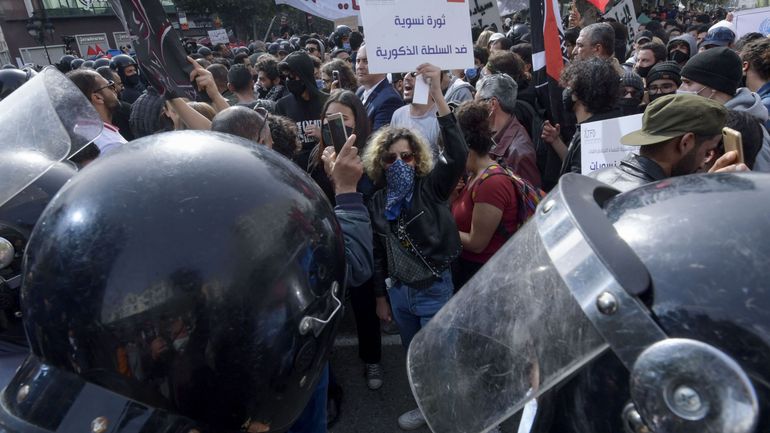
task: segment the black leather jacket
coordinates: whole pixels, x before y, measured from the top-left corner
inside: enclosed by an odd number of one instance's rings
[[[623,192],[630,190],[649,183],[665,179],[668,177],[657,163],[649,158],[633,154],[630,154],[616,166],[604,168],[588,175]]]
[[[410,222],[405,228],[415,246],[433,269],[439,272],[446,270],[462,250],[458,230],[448,204],[449,197],[464,172],[468,152],[465,140],[453,114],[438,117],[444,145],[443,157],[438,158],[432,172],[426,176],[416,178],[411,208],[406,211],[405,220]],[[386,193],[388,189],[384,188],[374,193],[368,205],[374,234],[374,284],[376,296],[386,296],[385,279],[388,275],[385,242],[386,233],[392,230],[392,224],[385,217]]]

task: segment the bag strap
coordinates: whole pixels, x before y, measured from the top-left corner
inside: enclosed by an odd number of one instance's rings
[[[475,201],[478,187],[489,177],[497,175],[504,175],[512,181],[516,193],[517,207],[517,230],[534,214],[539,203],[545,195],[542,190],[530,184],[529,182],[515,174],[509,169],[498,164],[492,164],[486,168],[472,188],[471,193],[471,198]],[[506,240],[514,234],[505,228],[501,219],[496,231],[502,235]]]

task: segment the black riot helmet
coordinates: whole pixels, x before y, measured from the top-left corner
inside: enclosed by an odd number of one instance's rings
[[[180,131],[150,136],[133,142],[79,172],[57,195],[44,212],[31,237],[25,257],[22,308],[32,353],[6,388],[0,413],[0,430],[24,431],[24,422],[49,431],[75,431],[78,425],[97,426],[113,432],[208,432],[285,431],[299,415],[316,387],[341,314],[345,271],[344,243],[331,206],[311,179],[288,160],[270,150],[234,136],[209,132]]]
[[[93,69],[94,61],[92,60],[85,60],[81,66],[82,67],[90,69]]]
[[[125,80],[125,69],[130,66],[137,68],[137,73],[139,73],[139,69],[136,61],[131,56],[124,54],[120,54],[112,58],[110,63],[110,67],[118,73],[121,79]]]
[[[580,175],[564,175],[556,189],[541,203],[535,215],[433,319],[413,340],[408,355],[411,386],[433,432],[480,432],[521,411],[535,396],[538,400],[533,432],[557,431],[570,433],[667,432],[747,433],[770,431],[770,265],[766,235],[770,230],[770,174],[687,175],[658,182],[619,195],[617,190]]]
[[[94,60],[92,67],[96,70],[100,67],[106,66],[110,66],[111,62],[111,60],[103,57],[98,59]]]
[[[0,72],[0,100],[5,98],[22,85],[28,81],[31,76],[30,72],[17,69],[2,69]]]
[[[81,67],[85,62],[85,60],[80,58],[74,58],[70,63],[70,68],[71,70],[75,70]]]
[[[63,73],[69,72],[71,69],[71,63],[75,58],[74,56],[70,55],[63,55],[60,59],[56,66],[59,71]]]
[[[506,36],[512,41],[512,45],[516,45],[520,43],[529,41],[530,31],[529,27],[525,24],[519,23],[514,25],[509,31]]]
[[[337,48],[343,48],[350,49],[350,47],[345,47],[345,42],[350,36],[352,32],[351,28],[345,25],[339,25],[335,30],[331,36],[332,41]]]

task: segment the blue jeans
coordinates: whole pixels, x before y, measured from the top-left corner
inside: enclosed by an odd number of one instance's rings
[[[416,334],[449,300],[453,293],[453,288],[451,272],[448,268],[441,275],[441,279],[428,288],[419,290],[408,286],[400,282],[396,282],[392,287],[387,290],[391,303],[393,317],[398,325],[403,346],[408,349],[409,345]]]
[[[288,433],[327,433],[326,425],[327,421],[327,394],[329,383],[329,365],[327,361],[320,379],[313,394],[299,418],[290,429]]]

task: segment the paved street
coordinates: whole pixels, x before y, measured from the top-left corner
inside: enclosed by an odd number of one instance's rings
[[[405,363],[405,350],[401,345],[399,336],[383,336],[383,357],[382,362],[385,372],[383,388],[373,392],[367,388],[363,375],[363,364],[358,358],[356,333],[352,310],[348,303],[331,359],[333,371],[344,390],[342,412],[338,422],[328,433],[401,433],[397,423],[398,416],[408,410],[416,408],[407,379]],[[503,433],[517,432],[513,422],[509,421],[503,424]],[[426,427],[412,432],[421,433],[431,433]]]

